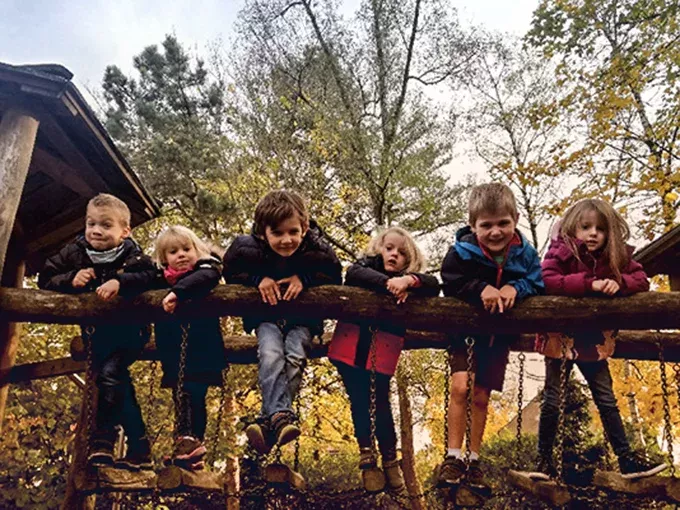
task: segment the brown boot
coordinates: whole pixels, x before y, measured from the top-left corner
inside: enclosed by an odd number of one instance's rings
[[[361,471],[363,484],[366,491],[371,492],[379,492],[383,490],[385,486],[385,477],[382,470],[377,467],[377,460],[371,448],[360,448],[360,459],[359,466]]]
[[[409,496],[405,483],[401,467],[401,462],[396,459],[383,462],[383,469],[387,480],[388,490],[399,498],[408,498]]]

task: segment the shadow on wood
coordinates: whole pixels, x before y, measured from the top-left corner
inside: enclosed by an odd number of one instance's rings
[[[296,472],[286,465],[281,463],[272,463],[265,467],[264,477],[267,483],[278,485],[288,485],[297,490],[304,490],[306,486],[306,482],[300,473]]]
[[[86,493],[119,492],[151,492],[155,490],[156,486],[156,473],[150,470],[145,470],[134,472],[129,470],[112,467],[100,467],[81,471],[76,475],[75,484],[77,490]]]
[[[158,473],[157,484],[159,490],[171,492],[180,492],[189,490],[193,491],[214,492],[224,492],[224,477],[220,474],[205,470],[192,471],[183,469],[176,466],[167,466]]]
[[[546,481],[533,479],[528,472],[508,470],[508,479],[511,485],[533,495],[542,501],[555,506],[560,506],[569,502],[571,497],[566,486],[553,481]]]
[[[656,499],[669,499],[680,503],[680,480],[672,477],[662,476],[654,476],[632,480],[623,478],[620,473],[604,471],[596,471],[593,480],[593,485],[606,490],[628,494],[652,497]]]
[[[455,496],[455,503],[457,507],[474,507],[476,508],[483,507],[485,503],[491,496],[491,488],[472,485],[462,482],[459,486]]]

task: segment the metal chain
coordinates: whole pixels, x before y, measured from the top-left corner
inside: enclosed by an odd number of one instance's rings
[[[473,390],[473,362],[475,339],[472,337],[467,337],[465,341],[467,348],[467,363],[466,402],[466,412],[465,435],[465,446],[466,450],[463,458],[467,469],[470,465],[471,449],[472,410]]]
[[[84,394],[86,409],[86,420],[84,434],[86,441],[86,458],[90,456],[91,437],[93,426],[93,416],[94,412],[93,407],[93,385],[95,385],[93,371],[93,354],[92,337],[95,331],[95,326],[89,325],[82,329],[85,334],[86,360],[85,390]]]
[[[525,364],[526,356],[524,352],[520,352],[518,356],[519,364],[519,370],[518,393],[517,401],[518,405],[517,424],[516,436],[518,448],[521,446],[522,440],[522,431],[523,409],[524,382]]]
[[[371,451],[375,459],[378,454],[376,447],[377,440],[376,437],[376,413],[377,405],[376,372],[377,348],[376,344],[378,328],[370,327],[371,334],[370,357],[370,390],[369,405],[370,431]]]
[[[663,402],[664,422],[664,435],[667,445],[668,454],[670,461],[670,475],[674,476],[675,472],[673,448],[673,438],[672,425],[670,413],[668,383],[665,364],[666,365],[663,346],[659,340],[657,344],[659,352],[659,365],[661,380]]]
[[[560,337],[561,343],[560,385],[559,401],[558,428],[557,432],[556,461],[555,465],[557,473],[558,483],[563,484],[563,459],[564,437],[564,428],[566,401],[567,385],[567,347],[566,340],[562,334]]]
[[[228,363],[225,368],[221,372],[222,384],[220,390],[220,402],[217,415],[216,422],[214,427],[212,436],[209,441],[210,445],[211,454],[209,459],[209,463],[214,464],[217,457],[217,452],[219,443],[220,433],[224,417],[224,412],[226,404],[226,398],[229,370],[230,372],[230,366]]]
[[[181,324],[181,343],[178,370],[176,392],[176,402],[178,418],[176,426],[176,435],[179,435],[180,420],[184,419],[184,384],[186,364],[188,337],[190,326],[190,324]],[[191,430],[191,418],[190,413],[186,413],[186,417],[187,421],[186,425],[187,429]]]
[[[149,410],[150,414],[154,408],[155,390],[155,382],[158,363],[156,360],[152,360],[150,366],[150,376],[149,390],[147,402],[147,407]],[[147,420],[147,437],[149,440],[151,446],[153,446],[157,437],[151,432],[151,428],[150,424],[151,420]]]
[[[304,379],[304,368],[301,376],[301,380],[295,400],[295,412],[299,423],[300,422],[301,408],[301,400],[300,396]],[[294,449],[294,471],[298,472],[299,468],[300,442],[301,433],[295,440]]]
[[[448,418],[450,402],[450,390],[452,366],[453,348],[450,344],[446,351],[445,381],[444,384],[444,458],[446,458],[448,451],[448,437],[449,435]]]

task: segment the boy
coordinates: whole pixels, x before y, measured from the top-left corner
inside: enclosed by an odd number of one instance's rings
[[[57,254],[47,260],[39,276],[38,284],[40,288],[70,294],[93,292],[106,301],[118,295],[129,296],[146,290],[155,277],[156,271],[151,260],[130,237],[130,212],[126,204],[116,197],[108,194],[99,194],[89,201],[86,212],[85,233],[66,246]],[[146,337],[138,325],[112,325],[98,326],[90,334],[83,328],[85,342],[91,342],[93,368],[99,393],[96,410],[96,425],[90,436],[88,462],[92,466],[109,466],[114,463],[113,448],[117,433],[116,427],[121,424],[127,437],[127,453],[117,467],[135,470],[152,468],[149,442],[128,369],[145,345]]]
[[[445,257],[441,271],[444,295],[456,297],[475,305],[480,305],[490,313],[501,313],[513,307],[516,301],[543,292],[540,261],[536,251],[516,228],[519,216],[514,196],[509,187],[499,183],[477,185],[471,192],[469,200],[469,225],[459,230],[456,235],[456,241]],[[470,441],[470,463],[467,473],[461,450],[465,430],[467,398],[467,352],[461,338],[457,338],[451,364],[451,401],[448,412],[448,446],[446,459],[439,470],[438,484],[458,484],[465,473],[468,483],[488,488],[479,461],[479,453],[486,421],[490,390],[502,390],[509,351],[509,337],[498,335],[475,337],[473,369],[474,379]]]
[[[322,232],[314,223],[310,224],[306,208],[300,196],[292,192],[281,190],[271,192],[261,199],[256,208],[252,234],[237,237],[224,256],[224,276],[227,284],[240,284],[258,288],[264,302],[274,306],[280,301],[294,300],[305,288],[321,285],[341,283],[341,266],[333,250],[322,238]],[[244,318],[244,328],[248,333],[255,328],[258,340],[258,377],[263,399],[260,419],[246,428],[246,434],[251,445],[261,454],[267,454],[275,444],[282,446],[300,435],[291,406],[299,388],[308,350],[313,336],[323,332],[323,322],[289,316],[279,321],[250,316]]]

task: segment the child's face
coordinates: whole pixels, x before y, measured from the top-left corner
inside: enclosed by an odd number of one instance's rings
[[[395,233],[388,233],[383,239],[383,243],[380,249],[380,254],[383,260],[383,264],[386,270],[390,272],[400,272],[404,270],[408,263],[408,256],[406,246],[406,241],[403,236]]]
[[[607,238],[604,226],[600,220],[599,216],[596,211],[591,210],[583,213],[577,225],[575,234],[576,238],[584,242],[589,252],[597,251],[603,247]]]
[[[291,216],[274,227],[266,226],[265,231],[265,238],[272,250],[279,255],[283,257],[288,257],[294,254],[300,245],[306,232],[299,217],[295,216]]]
[[[109,207],[97,207],[91,206],[87,208],[85,236],[86,240],[94,249],[102,251],[112,249],[120,245],[123,241],[130,233],[130,228],[127,226],[123,226],[120,213],[116,209]]]
[[[472,226],[472,230],[477,236],[479,242],[493,255],[499,255],[503,254],[514,235],[518,217],[514,217],[510,214],[493,215],[485,214],[481,214]]]
[[[182,241],[176,240],[166,248],[165,253],[167,264],[171,269],[178,271],[190,270],[194,267],[198,259],[198,255],[195,246],[190,241]]]

